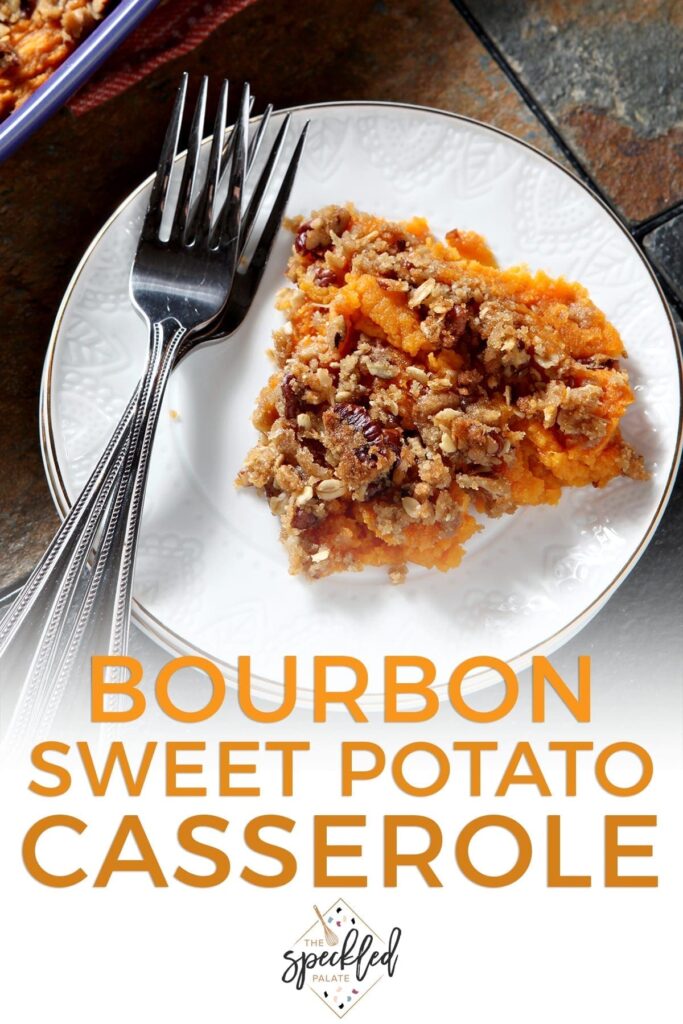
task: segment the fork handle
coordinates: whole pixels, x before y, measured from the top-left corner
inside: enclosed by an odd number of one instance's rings
[[[161,354],[153,376],[148,400],[133,431],[133,438],[124,471],[118,486],[117,498],[105,524],[102,550],[94,576],[93,590],[108,596],[112,613],[110,633],[100,636],[100,645],[90,649],[115,654],[125,654],[127,650],[133,595],[133,580],[138,541],[152,449],[168,381],[177,361],[178,354],[187,335],[187,330],[173,317],[154,323],[152,330],[161,345]],[[101,562],[101,576],[96,572],[100,567]]]
[[[79,534],[69,558],[64,557],[66,565],[60,579],[55,572],[55,580],[43,595],[31,614],[23,621],[23,635],[21,629],[15,635],[2,660],[3,674],[7,669],[8,675],[23,682],[19,698],[14,704],[12,720],[4,746],[16,747],[26,728],[38,716],[38,710],[49,697],[49,687],[42,684],[49,678],[62,633],[65,629],[79,586],[86,575],[85,568],[101,520],[123,465],[126,448],[124,443],[118,458],[97,492],[90,515]],[[43,629],[35,627],[35,621],[40,616]]]
[[[90,477],[41,558],[0,621],[0,669],[4,683],[0,696],[0,722],[5,723],[7,718],[5,711],[15,703],[19,683],[24,682],[15,711],[28,705],[26,688],[35,668],[36,650],[44,648],[44,638],[48,630],[68,615],[79,579],[82,575],[103,512],[121,466],[139,394],[136,389]]]
[[[140,398],[130,432],[130,439],[123,468],[117,482],[114,495],[104,520],[101,540],[87,588],[65,643],[60,645],[58,635],[46,638],[46,651],[35,656],[39,667],[39,678],[33,682],[33,688],[44,695],[22,719],[20,707],[14,718],[23,742],[33,734],[46,732],[51,725],[68,683],[85,684],[89,675],[90,659],[93,653],[125,654],[127,650],[135,557],[151,451],[165,390],[186,330],[172,317],[151,325],[150,363],[140,388]]]

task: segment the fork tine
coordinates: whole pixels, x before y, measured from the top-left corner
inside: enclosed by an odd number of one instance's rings
[[[249,142],[247,153],[246,174],[249,175],[260,148],[273,108],[273,104],[268,104],[260,118],[257,130]],[[223,152],[223,158],[221,180],[221,187],[229,172],[228,167],[233,152],[237,134],[235,130],[231,130]],[[249,104],[249,116],[254,104],[254,96],[250,93]]]
[[[253,254],[246,272],[249,278],[248,286],[250,302],[258,287],[269,258],[275,238],[279,230],[282,219],[294,182],[305,143],[310,121],[307,121],[302,129],[272,208]]]
[[[229,253],[227,271],[232,274],[237,261],[242,211],[242,202],[246,167],[248,139],[249,99],[249,86],[246,82],[243,88],[239,116],[233,128],[235,139],[227,196],[215,226],[214,238],[217,246]]]
[[[273,104],[269,103],[261,116],[257,130],[251,139],[249,143],[247,158],[247,169],[249,170],[253,164],[258,154],[267,127],[273,110]]]
[[[174,161],[177,150],[187,90],[188,75],[186,71],[181,78],[172,113],[166,133],[156,174],[151,192],[140,240],[149,240],[158,237],[160,229]]]
[[[251,196],[242,220],[239,248],[241,252],[247,243],[255,220],[261,207],[264,195],[270,181],[275,166],[280,155],[291,119],[291,114],[288,113],[279,131],[274,144]]]
[[[197,167],[203,132],[208,86],[208,76],[203,76],[198,94],[191,126],[181,184],[172,227],[171,238],[176,241],[182,240],[186,235],[190,211],[192,195],[196,177]]]
[[[206,239],[209,233],[215,198],[220,179],[221,161],[227,116],[228,88],[228,81],[224,80],[222,84],[214,124],[211,146],[205,181],[195,209],[191,217],[193,240]]]
[[[231,131],[223,148],[222,168],[221,175],[224,175],[228,166],[234,148],[235,138],[235,134]],[[250,94],[249,105],[249,114],[250,116],[255,100],[254,94]]]

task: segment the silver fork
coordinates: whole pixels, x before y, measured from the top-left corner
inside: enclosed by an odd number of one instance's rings
[[[68,614],[78,581],[91,550],[98,525],[122,467],[133,421],[140,396],[139,387],[131,399],[95,469],[42,557],[25,582],[11,594],[11,604],[0,618],[0,660],[5,678],[23,678],[33,657],[32,647],[37,636],[43,636],[42,651],[46,652],[49,635],[59,629]],[[188,76],[184,74],[168,128],[157,175],[158,188],[167,188],[185,97]],[[208,80],[205,75],[200,87],[189,145],[194,152],[201,141],[202,125],[206,104]],[[284,124],[250,201],[247,213],[255,208],[254,198],[259,191],[263,192],[281,149],[285,128]],[[248,147],[247,168],[251,167],[259,151],[273,108],[268,104]],[[228,165],[238,133],[231,132],[222,152],[223,167]],[[192,191],[186,189],[182,199],[188,200]],[[254,101],[249,95],[249,110]]]
[[[103,456],[70,515],[0,626],[0,647],[4,669],[19,671],[36,634],[41,638],[37,661],[49,672],[52,649],[68,613],[75,586],[91,548],[99,520],[116,488],[117,475],[125,470],[130,477],[133,457],[151,408],[155,383],[175,335],[183,336],[187,330],[205,328],[215,320],[227,300],[236,263],[246,148],[245,141],[248,88],[243,94],[240,115],[240,130],[234,130],[229,189],[238,191],[237,202],[232,195],[219,212],[214,206],[222,160],[227,106],[227,82],[222,86],[205,183],[191,213],[190,206],[206,104],[207,82],[203,81],[195,111],[188,154],[169,241],[162,244],[160,232],[185,105],[188,76],[183,75],[168,127],[130,279],[131,297],[146,318],[150,339],[146,370]],[[214,211],[223,218],[218,224]]]
[[[163,323],[173,318],[157,342],[153,362],[154,382],[140,386],[145,411],[135,421],[124,457],[125,463],[105,525],[91,580],[64,645],[64,615],[54,615],[49,621],[16,710],[10,732],[15,741],[37,729],[49,729],[69,679],[73,676],[79,652],[124,653],[127,648],[135,553],[152,442],[165,387],[174,365],[199,345],[228,337],[239,327],[248,312],[266,266],[295,177],[306,135],[307,124],[299,137],[278,192],[252,254],[234,276],[229,299],[218,319],[209,317],[202,328],[188,329],[165,305]],[[211,226],[210,205],[215,199],[218,178],[210,175],[198,203],[190,203],[201,137],[201,115],[196,113],[205,101],[200,97],[192,128],[190,144],[170,237],[170,244],[206,243],[217,228]],[[235,182],[240,191],[245,169],[236,173],[235,162],[244,161],[248,96],[244,93],[240,118],[234,132],[241,133],[235,143],[228,198],[234,205],[230,238],[237,240],[236,252],[244,249],[262,206],[265,194],[284,141],[289,119],[283,123],[240,222]],[[143,314],[151,321],[155,314],[158,291],[154,285],[155,260],[160,246],[159,230],[177,138],[174,116],[169,129],[170,146],[166,146],[152,194],[136,264],[140,269],[140,252],[153,245],[152,264],[144,263],[136,294],[142,296]],[[209,163],[211,169],[217,166],[225,104],[222,95]],[[250,148],[256,150],[263,123]],[[182,111],[182,86],[176,106]]]

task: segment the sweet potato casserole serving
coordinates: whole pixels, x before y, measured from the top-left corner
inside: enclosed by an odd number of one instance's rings
[[[0,0],[0,120],[8,115],[36,90],[64,60],[103,15],[108,0]]]
[[[443,242],[435,240],[423,218],[395,224],[348,207],[330,206],[291,226],[296,235],[287,274],[296,286],[282,291],[278,300],[289,321],[273,335],[276,371],[260,395],[254,418],[261,439],[248,455],[236,483],[262,489],[279,520],[292,571],[314,578],[371,565],[387,565],[393,582],[403,580],[408,562],[443,571],[459,565],[465,541],[481,528],[471,513],[496,517],[525,505],[556,504],[564,486],[604,485],[617,475],[646,479],[642,458],[622,439],[618,424],[634,396],[618,358],[625,355],[621,339],[581,286],[522,268],[499,270],[485,241],[473,232],[450,231]]]

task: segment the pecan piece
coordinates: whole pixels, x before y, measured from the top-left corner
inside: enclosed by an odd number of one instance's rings
[[[292,517],[292,524],[293,528],[303,531],[311,528],[318,524],[318,519],[314,513],[309,509],[301,507],[296,509]]]
[[[299,439],[299,443],[309,451],[315,462],[322,466],[326,466],[326,454],[324,444],[316,438],[303,437]]]
[[[341,422],[345,423],[355,431],[361,434],[367,443],[355,446],[355,456],[362,461],[372,463],[376,462],[379,455],[386,455],[391,451],[397,458],[400,453],[402,438],[402,433],[400,429],[395,427],[387,427],[373,420],[367,409],[362,406],[349,403],[345,403],[340,405],[336,405],[333,410]]]
[[[302,407],[302,404],[293,387],[293,382],[295,379],[292,374],[286,374],[283,379],[281,387],[284,405],[285,417],[289,420],[295,420]]]
[[[340,284],[338,273],[326,266],[318,266],[315,270],[314,277],[315,283],[321,287],[327,287]]]

